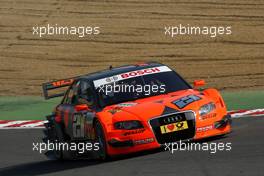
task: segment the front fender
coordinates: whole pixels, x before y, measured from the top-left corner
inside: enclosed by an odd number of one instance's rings
[[[227,108],[223,99],[219,91],[215,89],[211,88],[208,89],[204,90],[203,93],[204,95],[210,98],[214,101],[214,103],[218,105],[222,108],[225,109],[226,112],[227,110],[226,111]]]

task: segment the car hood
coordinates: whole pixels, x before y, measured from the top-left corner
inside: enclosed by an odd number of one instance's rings
[[[187,90],[179,91],[167,94],[160,95],[141,99],[136,100],[109,106],[104,109],[104,111],[111,113],[114,121],[129,120],[136,120],[147,121],[154,117],[156,117],[167,114],[175,112],[191,110],[197,112],[201,106],[212,101],[210,98],[202,94],[198,91],[190,89]],[[195,100],[193,101],[187,100],[189,96]]]

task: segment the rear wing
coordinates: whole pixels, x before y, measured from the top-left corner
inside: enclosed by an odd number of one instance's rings
[[[56,91],[56,93],[50,95],[49,92],[49,91],[65,87],[69,87],[73,82],[76,79],[74,78],[70,78],[68,79],[57,80],[55,81],[44,83],[42,85],[43,93],[44,97],[46,100],[49,99],[53,98],[58,97],[64,96],[65,92],[65,89],[61,91]]]

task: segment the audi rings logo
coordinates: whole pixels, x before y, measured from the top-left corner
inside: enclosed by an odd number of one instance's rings
[[[164,123],[167,124],[180,121],[183,120],[181,116],[177,115],[176,116],[172,116],[168,117],[163,120]]]

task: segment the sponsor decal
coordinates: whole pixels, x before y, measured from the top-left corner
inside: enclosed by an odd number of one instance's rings
[[[116,76],[112,76],[114,77],[109,77],[104,80],[109,83],[114,82],[118,80],[118,77]]]
[[[188,129],[188,126],[187,121],[183,121],[179,122],[173,123],[166,125],[160,126],[161,133],[163,134],[177,131]]]
[[[158,68],[160,67],[156,67],[154,68],[150,68],[141,70],[133,71],[127,73],[121,74],[122,79],[123,78],[127,78],[140,76],[142,75],[154,73],[160,72],[162,71]]]
[[[195,130],[198,132],[204,132],[212,129],[215,127],[213,125],[209,125],[207,126],[199,127]]]
[[[74,80],[72,79],[68,79],[70,80],[62,80],[50,83],[53,85],[51,86],[58,87],[59,87],[72,84]]]
[[[138,77],[144,75],[154,74],[164,72],[172,71],[171,69],[166,66],[158,66],[160,67],[155,67],[143,69],[129,72],[124,73],[117,75],[96,80],[93,81],[95,88],[97,88],[103,85],[127,79],[135,77]]]
[[[207,120],[205,119],[215,118],[216,117],[216,113],[210,113],[212,114],[207,114],[200,117],[201,120]]]
[[[132,102],[130,103],[121,103],[116,106],[118,107],[130,107],[136,105],[137,103]]]
[[[137,129],[139,130],[134,130],[128,131],[123,134],[123,136],[126,136],[136,134],[142,133],[146,130],[144,129]]]
[[[201,98],[199,96],[195,95],[190,95],[186,96],[172,102],[174,104],[179,108],[181,109],[192,103],[196,101],[201,100]]]
[[[135,140],[134,143],[136,145],[145,144],[149,143],[154,142],[154,138],[145,138],[147,139]]]
[[[108,112],[112,113],[113,114],[114,114],[121,111],[121,109],[116,107],[116,108],[108,110]]]

